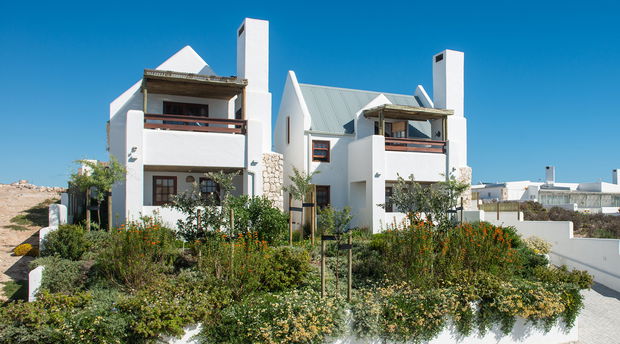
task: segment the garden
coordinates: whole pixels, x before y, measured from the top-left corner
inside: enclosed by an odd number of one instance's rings
[[[46,236],[43,248],[32,266],[45,266],[42,284],[35,302],[11,301],[0,308],[0,343],[156,343],[166,337],[183,335],[185,327],[200,324],[200,333],[195,339],[202,343],[328,343],[343,335],[398,343],[416,343],[430,340],[447,328],[453,328],[460,336],[481,335],[496,329],[508,335],[519,317],[544,331],[561,322],[571,328],[584,304],[579,290],[591,287],[592,279],[587,273],[549,266],[546,256],[550,246],[541,239],[520,237],[513,228],[497,227],[487,223],[460,223],[452,210],[465,187],[453,179],[427,187],[403,178],[394,186],[392,205],[408,214],[408,221],[375,235],[361,228],[350,228],[351,216],[348,209],[323,208],[319,211],[317,239],[311,241],[307,232],[296,233],[296,241],[289,245],[289,217],[262,197],[232,196],[232,176],[225,173],[212,173],[208,176],[221,186],[217,193],[204,195],[197,189],[177,196],[169,206],[187,214],[175,230],[164,227],[158,217],[142,217],[110,230],[88,230],[82,225],[64,225]],[[347,255],[351,252],[351,297],[347,299]],[[322,236],[337,239],[326,242],[322,251]],[[322,254],[325,258],[325,267],[321,274]],[[325,278],[323,295],[321,275]]]

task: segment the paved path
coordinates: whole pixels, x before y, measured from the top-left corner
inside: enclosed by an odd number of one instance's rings
[[[620,293],[599,284],[595,284],[591,290],[585,291],[583,293],[585,297],[585,307],[580,315],[578,327],[579,329],[579,344],[609,344],[620,343]]]

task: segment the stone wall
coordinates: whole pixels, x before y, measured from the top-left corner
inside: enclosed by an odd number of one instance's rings
[[[467,183],[465,184],[471,185],[472,175],[472,171],[471,167],[460,167],[457,171],[456,179],[460,182]],[[470,187],[462,194],[463,200],[463,205],[466,210],[472,209],[476,209],[476,205],[472,202],[471,187]]]
[[[283,185],[283,155],[276,153],[265,153],[263,156],[263,195],[275,203],[273,205],[282,210],[283,208],[283,193],[282,189]]]

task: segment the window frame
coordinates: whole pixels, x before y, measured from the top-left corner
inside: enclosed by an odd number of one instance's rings
[[[198,187],[199,185],[200,194],[203,199],[206,199],[206,195],[210,194],[207,192],[203,193],[202,188],[202,182],[205,181],[211,181],[216,184],[216,189],[215,193],[217,205],[220,205],[221,200],[220,199],[221,186],[216,182],[212,179],[207,177],[200,177],[199,180]]]
[[[393,186],[386,186],[385,189],[385,212],[394,212],[394,209],[393,204],[391,200],[391,198],[393,195]]]
[[[315,197],[316,201],[316,205],[318,208],[322,208],[331,205],[331,189],[330,185],[315,185],[315,190],[316,194]],[[319,204],[319,196],[318,198],[319,193],[319,189],[324,189],[326,192],[326,203],[322,202],[322,204]]]
[[[331,149],[331,142],[328,140],[312,140],[312,161],[315,162],[324,162],[329,163],[331,159],[330,153]],[[315,154],[315,150],[326,151],[326,156],[324,157],[316,155]],[[316,145],[319,144],[326,144],[328,148],[317,148]]]
[[[166,115],[189,116],[193,116],[209,118],[210,108],[209,104],[193,103],[182,102],[168,101],[163,101],[162,106],[162,114]],[[190,115],[187,109],[192,106],[202,107],[206,110],[206,115]],[[172,113],[173,111],[166,111],[167,106],[178,106],[182,113]]]
[[[168,199],[172,195],[177,195],[178,189],[178,183],[177,176],[153,176],[152,179],[153,186],[152,189],[152,201],[153,205],[157,206],[161,206],[166,204],[170,202],[171,201],[158,201],[156,195],[162,195],[161,193],[157,193],[157,180],[173,180],[174,193],[168,194]]]

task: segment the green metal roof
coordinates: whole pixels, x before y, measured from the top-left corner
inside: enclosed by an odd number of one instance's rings
[[[415,96],[411,95],[403,95],[379,92],[350,89],[306,84],[299,84],[311,117],[311,130],[329,133],[340,134],[352,134],[354,131],[354,117],[357,112],[375,98],[381,94],[385,95],[392,104],[422,107],[423,106]]]

